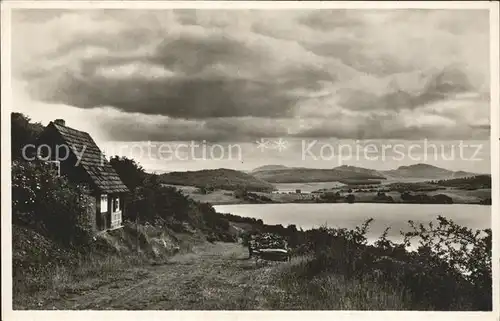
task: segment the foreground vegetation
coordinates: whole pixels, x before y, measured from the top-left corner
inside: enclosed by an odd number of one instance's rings
[[[196,202],[172,187],[163,185],[159,176],[147,174],[135,161],[126,158],[112,157],[111,163],[130,190],[124,228],[96,235],[91,231],[88,210],[91,201],[84,186],[77,186],[54,174],[41,163],[19,160],[19,150],[13,149],[12,183],[13,261],[13,296],[15,308],[47,308],[53,304],[57,308],[111,308],[272,309],[346,309],[491,310],[491,230],[473,231],[442,217],[427,226],[409,223],[412,228],[399,245],[388,240],[386,231],[375,244],[368,244],[365,236],[372,220],[352,230],[323,227],[306,231],[298,230],[295,226],[267,225],[260,220],[217,213],[210,204]],[[244,247],[238,241],[246,238],[249,233],[271,233],[287,239],[295,258],[292,262],[279,265],[258,265],[245,259]],[[17,147],[36,138],[36,132],[28,120],[16,117],[12,127]],[[419,246],[415,252],[408,249],[410,244]],[[245,193],[241,197],[258,195]]]
[[[151,233],[142,233],[140,239],[150,240],[142,245],[139,253],[127,251],[99,256],[94,252],[71,265],[60,262],[50,267],[45,274],[36,273],[37,281],[30,279],[31,287],[26,289],[26,274],[14,278],[14,308],[73,309],[152,309],[245,310],[264,309],[293,310],[482,310],[491,311],[491,231],[476,232],[461,228],[441,217],[437,226],[418,226],[406,236],[405,242],[414,237],[420,238],[420,246],[416,252],[405,251],[403,244],[395,244],[387,240],[384,235],[373,245],[366,244],[365,236],[370,221],[353,230],[323,228],[299,232],[292,226],[269,226],[255,220],[226,215],[225,219],[234,219],[237,226],[246,226],[248,232],[265,231],[286,237],[294,249],[292,261],[287,263],[257,262],[248,259],[247,249],[240,244],[216,242],[212,245],[203,241],[174,253],[164,252],[154,260],[141,250],[154,243],[150,239]],[[468,244],[451,251],[447,242]],[[121,235],[131,235],[136,228],[128,225]],[[436,241],[426,238],[432,235],[443,237]],[[71,257],[70,253],[62,256],[63,261]],[[132,238],[121,243],[134,243]],[[17,265],[29,260],[16,260]]]
[[[163,186],[158,176],[146,174],[142,167],[132,160],[124,158],[113,158],[111,163],[132,192],[128,195],[125,221],[129,222],[124,228],[113,232],[96,235],[92,228],[92,218],[96,215],[92,211],[94,200],[85,186],[72,184],[64,177],[58,177],[48,165],[39,161],[26,161],[21,156],[22,147],[35,141],[41,131],[41,125],[30,121],[26,116],[13,113],[12,118],[12,137],[13,141],[12,158],[12,211],[13,233],[14,300],[22,300],[55,287],[61,282],[68,287],[77,280],[90,275],[101,275],[104,270],[112,274],[142,262],[148,264],[162,255],[170,255],[180,248],[206,240],[236,241],[236,236],[225,219],[217,214],[209,205],[196,202],[184,196],[175,189]]]
[[[387,230],[374,245],[367,244],[365,235],[371,220],[353,230],[322,228],[301,233],[305,239],[298,242],[297,254],[305,255],[303,259],[285,268],[275,281],[284,289],[283,295],[275,298],[275,305],[283,309],[367,309],[438,310],[492,310],[491,273],[491,230],[475,231],[459,226],[443,217],[439,217],[437,225],[416,226],[410,221],[413,231],[405,234],[403,243],[397,244],[387,240]],[[407,247],[414,238],[418,239],[418,250],[408,252]]]

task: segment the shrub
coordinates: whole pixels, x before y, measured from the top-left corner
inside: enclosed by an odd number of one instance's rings
[[[57,177],[45,164],[38,162],[32,162],[14,161],[12,168],[12,216],[13,222],[28,225],[40,231],[51,234],[55,239],[66,244],[86,243],[91,233],[92,223],[88,208],[92,208],[91,200],[85,187],[72,184],[62,177]]]
[[[474,231],[459,226],[446,218],[439,216],[437,226],[431,223],[427,226],[419,225],[409,222],[412,231],[403,234],[404,238],[402,243],[394,243],[387,238],[388,228],[374,245],[367,244],[366,236],[371,220],[352,230],[323,227],[305,232],[306,240],[300,251],[312,254],[312,259],[308,261],[302,273],[302,278],[310,279],[327,273],[355,280],[367,279],[386,287],[391,287],[396,291],[407,293],[410,297],[410,309],[453,310],[492,310],[491,275],[491,230]],[[406,249],[412,240],[419,242],[417,251],[410,251]]]
[[[11,155],[13,160],[20,159],[22,158],[22,151],[23,147],[29,144],[35,143],[36,139],[43,130],[43,125],[39,123],[32,123],[30,118],[23,114],[19,113],[11,113]]]
[[[147,175],[142,166],[132,159],[125,157],[114,156],[110,158],[110,163],[120,177],[124,184],[132,191],[142,184]]]
[[[473,231],[472,229],[460,226],[449,219],[439,215],[437,225],[430,223],[426,226],[422,224],[417,225],[413,222],[409,221],[412,231],[404,234],[405,238],[405,245],[408,245],[411,240],[415,238],[419,240],[419,253],[427,258],[437,260],[446,264],[446,271],[449,273],[459,275],[471,286],[474,294],[472,297],[474,305],[479,307],[483,310],[490,310],[492,304],[491,300],[492,274],[491,260],[492,256],[492,236],[491,229],[479,230]]]

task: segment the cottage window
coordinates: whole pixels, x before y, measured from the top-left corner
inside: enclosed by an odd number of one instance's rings
[[[107,212],[108,204],[108,199],[107,195],[101,195],[100,204],[100,208],[101,212]]]
[[[113,212],[115,212],[119,211],[119,197],[114,197],[113,200]]]

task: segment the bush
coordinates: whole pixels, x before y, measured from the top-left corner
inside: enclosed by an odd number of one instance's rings
[[[132,159],[125,157],[114,156],[110,158],[110,163],[120,177],[123,183],[132,191],[142,184],[147,175],[142,166],[136,162]]]
[[[27,225],[52,236],[58,241],[67,244],[82,244],[87,242],[91,234],[92,223],[88,208],[92,208],[91,199],[88,195],[88,190],[83,186],[79,186],[69,183],[65,178],[55,176],[48,166],[39,162],[30,162],[14,161],[12,168],[12,222]]]
[[[472,297],[474,305],[478,307],[482,310],[487,310],[491,309],[492,265],[491,267],[492,249],[492,236],[491,229],[479,230],[474,231],[468,228],[460,226],[443,216],[439,216],[437,225],[430,223],[426,226],[422,224],[417,225],[413,222],[409,221],[412,231],[405,234],[405,245],[408,245],[411,239],[415,238],[419,240],[419,253],[427,258],[446,263],[446,273],[458,275],[466,281],[468,286],[472,287]]]
[[[20,113],[11,113],[11,156],[13,160],[18,160],[22,158],[22,150],[25,145],[35,143],[36,140],[45,127],[39,123],[32,123],[30,118]]]
[[[388,228],[374,245],[368,245],[366,236],[371,220],[352,230],[323,227],[305,232],[306,243],[301,247],[301,251],[312,255],[302,272],[301,277],[309,280],[325,274],[347,278],[349,280],[370,280],[386,288],[391,288],[396,292],[403,292],[409,294],[408,309],[451,310],[491,310],[492,306],[491,245],[491,230],[474,231],[459,226],[446,218],[439,216],[437,225],[431,223],[427,226],[417,225],[410,221],[411,232],[404,233],[403,243],[395,243],[387,239]],[[412,240],[418,243],[417,251],[406,250]]]
[[[355,196],[352,194],[348,194],[345,198],[348,203],[354,203],[355,201]]]
[[[392,197],[387,195],[385,192],[379,191],[375,197],[372,199],[375,201],[386,202],[390,202],[390,203],[394,202],[393,198]]]
[[[158,219],[177,232],[185,232],[194,228],[203,231],[213,239],[229,241],[235,241],[228,231],[230,227],[229,221],[222,215],[216,212],[210,204],[197,202],[187,197],[174,187],[162,185],[159,175],[148,174],[144,180],[135,190],[127,206],[126,217],[129,220],[137,220],[142,223],[148,222],[155,225]]]
[[[320,195],[320,199],[327,202],[334,202],[339,199],[341,198],[340,193],[338,192],[334,192],[336,193],[329,191],[331,192],[325,192]]]

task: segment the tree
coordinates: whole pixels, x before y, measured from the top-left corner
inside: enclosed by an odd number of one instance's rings
[[[348,194],[346,197],[346,201],[349,203],[354,203],[355,201],[355,196],[352,194]]]
[[[22,159],[22,150],[25,145],[35,143],[36,140],[42,131],[43,131],[44,127],[41,123],[32,123],[30,118],[22,113],[11,113],[11,154],[12,160],[18,159]]]
[[[286,229],[287,230],[288,242],[289,246],[293,248],[297,247],[299,244],[299,236],[298,231],[296,227],[296,225],[288,225]]]
[[[409,201],[413,199],[412,195],[408,192],[406,191],[402,193],[401,194],[401,199],[404,201]]]
[[[451,204],[453,203],[453,199],[447,195],[443,194],[438,194],[432,197],[433,202],[440,204]]]
[[[136,162],[135,160],[124,157],[115,156],[110,158],[110,163],[118,174],[125,185],[132,191],[142,184],[147,175],[147,174],[141,165]]]
[[[234,191],[234,194],[235,198],[243,198],[247,197],[248,193],[245,189],[238,189]]]

